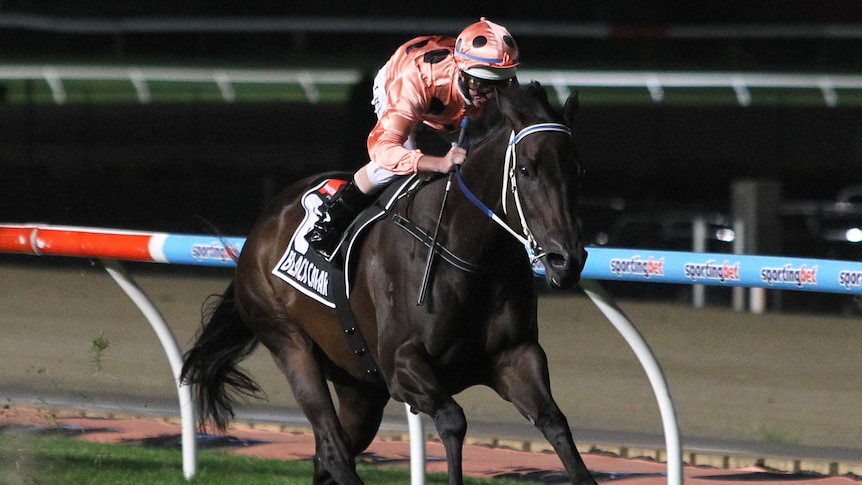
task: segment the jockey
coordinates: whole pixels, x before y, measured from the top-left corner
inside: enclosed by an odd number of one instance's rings
[[[482,17],[480,21],[466,27],[456,39],[442,36],[417,37],[400,46],[374,78],[372,103],[379,120],[370,134],[367,143],[370,161],[356,172],[349,183],[343,186],[323,208],[319,219],[305,237],[312,248],[329,260],[344,231],[358,214],[372,202],[376,193],[396,177],[421,171],[447,173],[466,159],[466,149],[455,145],[442,157],[427,155],[416,148],[414,131],[420,121],[439,131],[455,133],[463,117],[475,119],[481,115],[487,102],[494,97],[495,90],[517,84],[517,70],[519,63],[519,49],[507,29]]]

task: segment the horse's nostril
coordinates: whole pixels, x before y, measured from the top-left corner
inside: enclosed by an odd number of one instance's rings
[[[570,288],[580,280],[580,273],[582,262],[576,255],[571,255],[567,258],[565,254],[555,253],[550,253],[545,256],[546,267],[549,271],[548,274],[551,278],[548,282],[552,288],[559,289],[566,289]]]
[[[551,253],[546,256],[546,260],[550,266],[556,269],[565,269],[567,265],[566,259],[563,255],[555,253]]]

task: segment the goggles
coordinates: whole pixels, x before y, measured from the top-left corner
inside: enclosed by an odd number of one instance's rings
[[[475,90],[480,93],[486,93],[496,89],[508,88],[517,83],[515,77],[506,79],[496,80],[489,80],[475,77],[462,71],[462,74],[469,88]]]

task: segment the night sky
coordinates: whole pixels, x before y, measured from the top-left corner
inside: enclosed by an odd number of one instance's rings
[[[862,21],[862,3],[854,0],[763,0],[758,1],[736,0],[721,1],[633,0],[533,0],[529,2],[441,0],[430,2],[399,2],[376,0],[356,2],[300,2],[277,0],[238,1],[170,0],[126,1],[100,0],[84,2],[70,2],[63,0],[4,0],[0,5],[0,11],[8,13],[31,13],[75,17],[89,16],[108,17],[151,16],[166,15],[175,16],[336,16],[455,18],[486,16],[501,19],[537,19],[582,22],[599,22],[633,24],[708,23],[849,23]]]

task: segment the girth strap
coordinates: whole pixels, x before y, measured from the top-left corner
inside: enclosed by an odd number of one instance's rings
[[[346,292],[344,274],[342,269],[333,264],[330,274],[330,289],[336,304],[336,310],[346,338],[350,348],[364,369],[367,375],[374,383],[385,387],[385,383],[360,331],[356,324]]]

